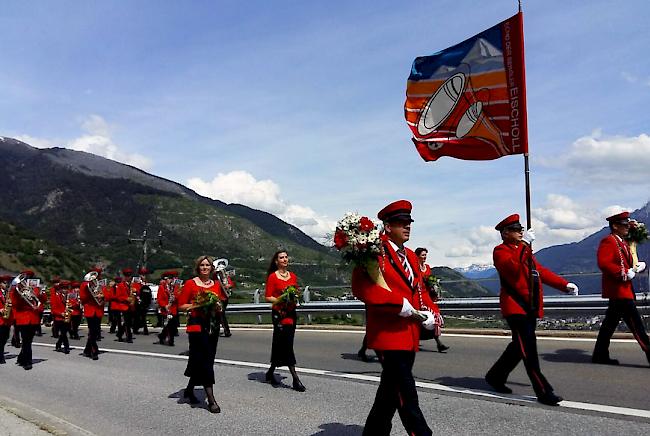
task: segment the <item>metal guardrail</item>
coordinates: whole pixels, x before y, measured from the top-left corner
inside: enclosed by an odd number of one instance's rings
[[[578,296],[549,296],[544,298],[544,313],[556,313],[577,312],[596,315],[603,314],[607,307],[609,301],[598,295],[582,295]],[[452,298],[440,300],[437,303],[443,313],[452,314],[494,313],[500,312],[499,297],[483,297],[481,298]],[[301,303],[296,310],[300,313],[310,314],[317,313],[361,313],[365,311],[365,304],[357,300],[346,300],[344,301],[318,301]],[[252,303],[248,304],[228,304],[227,313],[258,314],[268,314],[270,309],[270,303]],[[646,293],[636,293],[638,307],[650,308],[650,295]]]

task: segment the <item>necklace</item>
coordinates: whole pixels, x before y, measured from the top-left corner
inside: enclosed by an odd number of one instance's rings
[[[290,273],[287,271],[281,272],[279,269],[277,272],[279,277],[283,279],[286,279],[290,277]]]
[[[426,264],[422,264],[424,265],[420,265],[420,270],[421,272],[425,272],[426,270]]]

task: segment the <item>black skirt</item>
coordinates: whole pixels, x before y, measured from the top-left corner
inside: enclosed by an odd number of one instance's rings
[[[294,310],[282,317],[277,310],[272,310],[273,334],[271,356],[271,364],[277,367],[286,366],[292,366],[296,364],[296,360],[293,347],[296,327],[296,311]],[[282,324],[281,320],[289,317],[293,319],[293,324]]]
[[[210,335],[209,320],[208,325],[199,332],[188,333],[189,345],[189,357],[186,369],[184,375],[190,378],[189,384],[196,386],[211,386],[215,384],[214,369],[214,364],[219,336],[218,331]]]

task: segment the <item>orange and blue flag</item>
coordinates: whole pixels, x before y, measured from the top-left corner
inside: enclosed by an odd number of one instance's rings
[[[407,84],[405,108],[405,118],[413,134],[413,141],[423,160],[432,161],[444,156],[468,160],[487,160],[500,158],[505,155],[528,153],[523,32],[523,14],[518,14],[460,43],[429,56],[418,57],[414,60]]]

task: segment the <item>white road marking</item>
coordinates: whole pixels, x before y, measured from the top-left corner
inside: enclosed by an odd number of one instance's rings
[[[536,404],[536,397],[517,395],[504,395],[486,391],[454,387],[433,383],[416,381],[416,387],[435,391],[448,392],[477,397],[496,399],[532,404]],[[570,401],[562,401],[559,407],[572,409],[602,412],[617,415],[650,418],[650,410],[637,409],[605,405]],[[364,381],[379,383],[380,379],[378,376],[345,373],[337,371],[324,370],[308,368],[295,368],[298,373],[317,375],[341,379]],[[140,351],[101,348],[101,351],[110,353],[181,360],[188,360],[188,356],[182,356],[170,354]],[[234,366],[263,369],[268,369],[269,363],[262,363],[221,359],[215,359],[215,363]],[[33,342],[33,345],[53,348],[54,344]],[[84,350],[82,346],[72,346],[71,349]],[[287,372],[289,370],[279,369],[276,370]],[[330,332],[338,332],[336,329]]]

